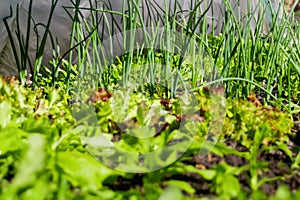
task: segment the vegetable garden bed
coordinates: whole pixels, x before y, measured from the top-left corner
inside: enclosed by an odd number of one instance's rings
[[[138,199],[279,199],[300,199],[300,72],[299,25],[290,14],[279,26],[275,23],[266,35],[257,33],[263,32],[263,18],[259,19],[255,35],[250,30],[250,26],[236,21],[229,8],[222,34],[215,36],[206,33],[206,26],[201,26],[201,34],[197,34],[193,28],[192,20],[185,26],[181,24],[182,32],[176,32],[180,21],[165,19],[166,23],[153,40],[158,43],[143,47],[139,46],[113,58],[108,65],[98,62],[101,51],[92,45],[99,45],[99,35],[92,31],[83,32],[78,23],[72,33],[75,37],[73,49],[79,55],[75,64],[59,56],[51,61],[48,67],[39,66],[32,77],[26,77],[26,67],[19,72],[20,77],[1,77],[0,84],[0,199]],[[124,14],[124,24],[140,33],[139,24]],[[126,32],[123,46],[134,46],[135,38],[132,32]],[[133,18],[139,14],[133,9],[129,15]],[[278,15],[272,12],[272,20],[276,20]],[[94,24],[84,24],[91,28]],[[112,46],[110,50],[118,47]]]

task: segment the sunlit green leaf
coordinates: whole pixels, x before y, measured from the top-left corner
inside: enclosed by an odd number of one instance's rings
[[[11,104],[7,101],[4,101],[0,103],[0,129],[2,126],[2,128],[6,127],[11,120],[12,108]]]
[[[164,183],[170,186],[174,185],[178,188],[188,193],[189,194],[193,194],[195,193],[195,189],[189,184],[185,181],[171,180]]]
[[[58,165],[64,173],[72,182],[72,184],[79,186],[79,185],[85,187],[83,188],[95,190],[102,188],[102,183],[107,177],[114,176],[118,174],[117,172],[103,165],[90,155],[86,153],[81,153],[77,151],[67,151],[65,152],[58,152]]]
[[[159,200],[164,200],[168,199],[177,200],[181,200],[182,198],[182,194],[180,190],[181,189],[185,186],[183,186],[179,187],[179,185],[173,182],[174,183],[170,183],[170,187],[169,185],[163,192],[159,198]]]

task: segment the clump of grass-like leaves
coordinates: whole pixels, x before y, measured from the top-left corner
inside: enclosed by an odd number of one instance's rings
[[[145,3],[149,16],[145,19],[139,8],[140,0],[124,0],[122,11],[116,11],[97,7],[97,3],[90,0],[90,8],[80,8],[80,0],[72,1],[74,10],[72,30],[70,34],[70,50],[61,55],[53,41],[54,56],[49,69],[53,86],[62,75],[69,89],[73,88],[72,75],[78,76],[76,87],[80,88],[82,84],[88,83],[91,88],[105,87],[110,88],[114,84],[126,86],[132,75],[139,68],[140,90],[144,90],[143,83],[145,75],[150,86],[148,92],[154,91],[153,87],[157,84],[155,74],[162,74],[163,85],[170,90],[165,94],[167,98],[174,97],[177,89],[187,80],[191,88],[196,89],[212,83],[225,82],[226,97],[248,97],[251,91],[260,91],[264,93],[264,99],[266,103],[281,104],[290,112],[298,112],[300,78],[299,57],[300,50],[297,44],[300,38],[299,24],[293,21],[293,13],[285,13],[283,18],[279,20],[280,14],[266,3],[261,1],[256,9],[261,9],[258,19],[254,18],[256,10],[251,11],[245,16],[236,16],[228,0],[224,0],[225,8],[224,22],[222,33],[217,37],[208,32],[207,23],[207,14],[209,7],[203,10],[201,6],[202,1],[194,1],[190,10],[184,10],[175,3],[171,13],[169,5],[155,5],[151,3]],[[28,31],[25,36],[19,33],[17,41],[11,41],[16,57],[21,82],[25,83],[27,72],[27,64],[30,68],[34,85],[39,85],[38,77],[42,70],[41,61],[46,39],[51,36],[50,27],[52,15],[58,0],[52,0],[51,9],[41,44],[37,49],[35,62],[31,64],[27,56],[31,16],[31,10],[29,6],[28,23]],[[271,16],[270,20],[272,24],[267,31],[264,27],[266,12]],[[87,21],[81,13],[89,9],[91,19]],[[157,9],[164,10],[163,14],[155,17],[149,13],[158,13]],[[254,19],[257,24],[254,33],[250,26]],[[15,44],[19,42],[21,58],[19,58]],[[14,33],[10,32],[10,40]],[[212,24],[217,23],[212,18]],[[212,33],[216,32],[213,26]],[[120,70],[116,70],[117,65]]]

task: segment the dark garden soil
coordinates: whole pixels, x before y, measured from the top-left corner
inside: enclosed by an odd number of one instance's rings
[[[300,189],[300,170],[292,170],[292,162],[289,156],[283,150],[265,150],[260,153],[257,158],[257,162],[264,163],[266,164],[259,171],[259,179],[268,177],[269,178],[279,177],[279,178],[263,184],[259,189],[264,192],[267,196],[271,196],[275,194],[280,185],[287,185],[292,192]],[[227,155],[223,157],[209,153],[204,157],[199,158],[199,155],[195,155],[184,161],[183,164],[192,165],[199,169],[211,169],[221,163],[224,162],[231,166],[240,167],[249,164],[248,160],[242,157],[235,155]],[[206,180],[198,174],[194,173],[187,173],[185,174],[174,175],[168,176],[167,174],[164,178],[165,181],[170,180],[181,180],[190,184],[196,191],[193,197],[208,197],[208,198],[217,196],[211,189],[212,182]],[[108,185],[111,189],[116,190],[126,191],[129,189],[137,189],[143,191],[143,177],[146,175],[140,174],[136,174],[133,178],[129,179],[120,178],[112,184]],[[287,146],[293,153],[294,158],[299,150],[300,142],[300,114],[298,113],[293,115],[294,123],[292,130],[293,135],[289,135],[289,139]],[[250,194],[251,190],[249,176],[250,172],[247,170],[235,177],[238,179],[242,189],[246,194]],[[223,143],[227,146],[237,150],[240,152],[247,152],[251,150],[232,140],[229,140]],[[247,99],[259,107],[263,103],[257,99],[263,100],[262,95],[257,98],[252,97]]]
[[[291,169],[291,161],[288,155],[287,155],[282,151],[277,150],[273,151],[261,153],[258,157],[257,161],[267,163],[266,167],[261,169],[259,177],[267,177],[271,178],[278,177],[282,177],[282,179],[264,183],[259,189],[265,193],[268,196],[274,195],[280,185],[285,185],[289,187],[291,191],[297,191],[300,187],[300,176],[296,172]],[[199,169],[210,169],[222,162],[225,162],[229,165],[239,167],[248,164],[248,161],[244,158],[234,155],[229,155],[222,157],[210,153],[206,156],[201,158],[197,155],[184,162],[185,164],[192,165]],[[196,191],[193,197],[213,197],[217,195],[211,192],[211,181],[206,180],[198,174],[194,173],[183,174],[170,176],[166,176],[163,180],[181,180],[190,184]],[[131,179],[120,178],[112,184],[108,185],[112,190],[126,191],[133,188],[143,190],[143,174],[137,174]],[[245,171],[245,172],[237,176],[237,178],[243,190],[246,194],[250,193],[251,189],[249,185],[249,171]],[[241,151],[248,151],[248,149],[232,141],[227,141],[226,145]],[[298,137],[292,137],[288,148],[295,148],[300,141]]]

